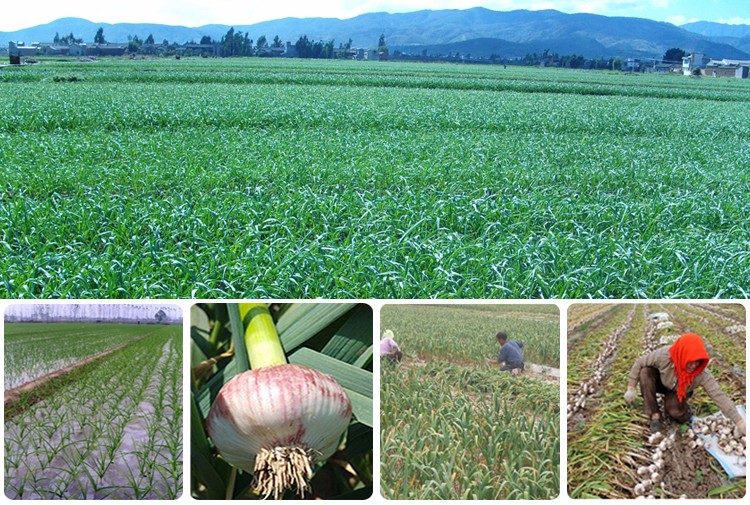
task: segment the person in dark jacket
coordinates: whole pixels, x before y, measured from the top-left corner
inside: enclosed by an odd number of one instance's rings
[[[524,345],[523,342],[508,340],[506,333],[500,331],[496,336],[498,342],[501,347],[498,355],[497,362],[504,365],[499,369],[502,371],[510,371],[515,375],[523,371],[525,367],[523,355],[521,349]]]

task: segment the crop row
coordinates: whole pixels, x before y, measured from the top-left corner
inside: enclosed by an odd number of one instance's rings
[[[744,398],[744,385],[733,380],[723,353],[742,353],[744,345],[715,331],[716,327],[694,315],[702,309],[698,306],[682,304],[662,304],[657,306],[643,305],[630,306],[636,313],[611,351],[605,382],[599,383],[584,411],[570,419],[568,425],[568,493],[575,498],[592,497],[631,498],[636,496],[675,498],[682,497],[735,496],[742,484],[723,485],[720,471],[705,451],[699,450],[684,429],[670,429],[663,437],[649,436],[647,422],[640,413],[627,407],[622,397],[630,368],[637,356],[673,341],[683,332],[696,331],[703,335],[712,356],[711,370],[726,393],[740,403]],[[595,326],[581,326],[582,336],[574,349],[597,348],[603,334],[619,324],[624,310],[632,310],[625,304],[612,306]],[[583,353],[571,352],[569,358],[568,391],[578,391],[584,383],[588,360]],[[703,391],[697,390],[691,401],[696,416],[703,416],[717,409]]]
[[[4,346],[5,358],[4,367],[4,383],[6,389],[10,389],[93,355],[134,339],[153,331],[153,327],[134,325],[95,323],[64,323],[60,324],[42,323],[5,323]]]
[[[638,416],[633,416],[621,398],[627,383],[627,374],[633,361],[639,356],[644,345],[647,322],[644,306],[638,305],[631,307],[621,305],[613,307],[611,317],[603,326],[623,328],[618,321],[626,310],[630,320],[617,340],[615,350],[610,352],[605,376],[597,383],[594,401],[588,403],[585,415],[568,421],[568,494],[574,498],[598,497],[621,498],[629,495],[632,487],[629,469],[634,469],[647,460],[647,453],[643,451],[641,439],[644,428]],[[581,356],[572,353],[568,361],[569,367],[581,368],[588,364]],[[568,374],[568,392],[576,390],[581,381]],[[587,347],[599,338],[593,335],[584,337],[581,346]]]
[[[556,367],[560,364],[559,315],[553,305],[547,307],[553,311],[541,313],[519,307],[502,305],[492,306],[479,305],[475,306],[445,306],[385,305],[382,310],[381,320],[388,323],[383,327],[393,331],[405,354],[413,359],[430,360],[441,360],[448,359],[453,362],[474,363],[495,358],[499,349],[495,336],[500,331],[505,332],[510,339],[524,342],[523,350],[525,359],[529,362]]]
[[[556,387],[487,370],[474,370],[444,363],[383,370],[381,382],[381,492],[387,499],[553,499],[559,492],[559,399]]]
[[[56,82],[104,82],[153,84],[181,82],[195,84],[225,83],[234,84],[270,84],[338,86],[384,88],[424,88],[446,90],[522,91],[528,93],[555,93],[614,96],[649,96],[663,98],[700,98],[721,101],[747,101],[750,95],[746,87],[724,82],[696,83],[686,79],[641,76],[636,84],[632,79],[625,81],[616,75],[604,73],[576,73],[523,68],[508,69],[439,65],[378,64],[377,66],[351,62],[266,62],[242,61],[238,63],[212,60],[207,63],[194,60],[189,62],[132,62],[124,68],[122,62],[111,62],[95,66],[70,62],[62,65],[51,65],[25,72],[15,72],[11,69],[0,74],[0,81],[9,83],[51,81]]]
[[[288,86],[277,84],[211,84],[203,86],[199,95],[195,95],[195,85],[173,82],[168,82],[152,90],[137,84],[82,84],[70,87],[47,83],[22,84],[15,94],[0,99],[0,108],[7,111],[0,119],[0,132],[14,133],[14,140],[22,141],[30,132],[53,133],[61,131],[144,131],[154,133],[166,129],[170,131],[192,127],[266,130],[312,128],[344,132],[357,131],[402,130],[426,132],[445,131],[478,131],[500,133],[594,134],[600,136],[670,139],[676,136],[686,139],[739,140],[748,134],[747,113],[737,111],[737,103],[708,102],[696,104],[696,113],[704,109],[706,114],[684,114],[669,101],[656,98],[567,96],[562,101],[557,94],[497,93],[489,91],[468,91],[420,89],[393,90],[386,88],[364,89],[353,87],[342,93],[341,89],[324,86]],[[632,114],[633,109],[648,110],[650,114]],[[715,121],[709,112],[722,117],[722,121]],[[194,95],[189,101],[183,97]]]
[[[568,320],[568,334],[574,332],[579,328],[589,323],[598,318],[612,306],[609,304],[586,304],[584,305],[576,306],[576,310],[569,312],[567,320]]]
[[[5,495],[12,498],[31,499],[76,498],[83,499],[173,499],[180,494],[182,486],[182,410],[181,333],[177,327],[161,327],[158,331],[78,370],[63,381],[49,384],[44,391],[34,391],[45,399],[37,403],[24,405],[24,398],[5,423]]]
[[[412,88],[365,87],[347,84],[356,67],[377,82],[372,69],[392,72],[392,79],[460,79],[463,71],[480,84],[493,78],[479,69],[450,66],[391,65],[332,68],[330,63],[221,62],[218,67],[192,60],[187,68],[163,64],[113,63],[79,68],[99,77],[82,82],[58,83],[51,79],[0,85],[14,90],[0,95],[0,141],[14,148],[0,151],[0,295],[7,297],[327,297],[366,298],[743,297],[750,264],[744,241],[748,233],[746,192],[750,175],[740,169],[748,154],[741,146],[750,133],[747,109],[717,100],[671,100],[649,97]],[[272,75],[299,72],[299,86],[274,82],[197,84],[218,71],[240,81],[255,73]],[[513,72],[509,81],[579,80],[584,73]],[[638,94],[633,79],[590,73],[593,81],[575,86],[620,86]],[[726,94],[728,83],[686,84],[691,80],[669,80],[680,93],[700,94],[704,88]],[[117,80],[132,78],[163,80],[152,87]],[[29,73],[55,71],[41,64]],[[314,84],[316,78],[338,83],[334,86]]]

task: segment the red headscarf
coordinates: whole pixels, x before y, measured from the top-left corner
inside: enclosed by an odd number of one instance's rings
[[[686,388],[692,383],[693,379],[703,371],[708,364],[709,358],[703,342],[699,335],[692,333],[686,333],[679,337],[670,348],[670,354],[671,360],[675,368],[675,374],[678,379],[677,397],[679,401],[683,401],[686,396]],[[689,362],[701,360],[700,365],[691,373],[686,370],[686,366]]]

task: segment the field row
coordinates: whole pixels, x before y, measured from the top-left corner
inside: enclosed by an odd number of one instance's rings
[[[695,304],[646,304],[640,305],[616,305],[594,314],[586,305],[572,305],[570,313],[583,322],[576,326],[577,338],[568,345],[568,494],[574,498],[632,498],[640,496],[704,498],[713,496],[736,497],[744,494],[745,478],[730,480],[712,457],[693,442],[687,426],[680,427],[675,421],[667,422],[662,436],[650,435],[647,418],[638,412],[642,407],[638,399],[635,412],[622,400],[631,366],[639,356],[662,346],[671,345],[682,333],[697,332],[702,336],[711,360],[708,368],[725,394],[738,405],[745,404],[745,328],[738,332],[725,323],[744,319],[744,307],[728,305],[712,307]],[[704,417],[718,412],[714,400],[700,387],[689,400],[695,417]]]
[[[559,414],[557,386],[542,384],[530,379],[521,379],[492,370],[479,370],[443,363],[430,363],[423,366],[411,366],[384,370],[381,379],[381,492],[386,499],[551,499],[559,493]]]
[[[148,326],[97,323],[14,323],[6,326],[4,338],[4,350],[5,354],[4,377],[5,390],[10,389],[75,363],[85,358],[107,350],[157,331],[158,327]]]
[[[396,63],[371,63],[338,61],[252,60],[213,60],[190,59],[178,62],[167,60],[157,60],[129,62],[129,72],[117,72],[122,66],[121,61],[99,62],[95,65],[71,61],[59,66],[49,65],[31,72],[16,71],[12,68],[0,73],[0,83],[45,82],[75,83],[88,82],[99,83],[106,82],[151,84],[170,83],[210,84],[223,83],[236,85],[259,84],[338,86],[376,88],[425,88],[443,90],[487,90],[495,92],[555,93],[614,96],[648,96],[673,99],[696,98],[718,101],[750,101],[750,90],[731,79],[723,79],[706,82],[660,76],[639,75],[623,77],[620,73],[598,72],[570,72],[565,70],[512,67],[502,69],[498,66],[432,65]]]
[[[182,493],[182,327],[163,327],[101,359],[93,362],[27,396],[23,397],[5,417],[5,495],[15,499],[173,499]]]
[[[8,298],[144,298],[148,297],[255,298],[722,298],[745,297],[750,261],[746,246],[749,175],[744,170],[750,125],[750,89],[737,79],[694,80],[655,76],[626,77],[619,74],[455,65],[357,64],[362,62],[284,62],[261,59],[186,61],[48,63],[0,72],[0,140],[13,148],[0,151],[0,296]],[[54,78],[69,72],[82,78],[74,83]]]

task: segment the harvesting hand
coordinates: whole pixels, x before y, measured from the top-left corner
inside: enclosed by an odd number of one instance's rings
[[[745,436],[746,434],[746,422],[743,420],[739,420],[736,424],[734,432],[735,436],[736,437]]]
[[[628,386],[628,388],[624,396],[624,399],[629,406],[633,406],[636,397],[635,388],[632,386]]]

